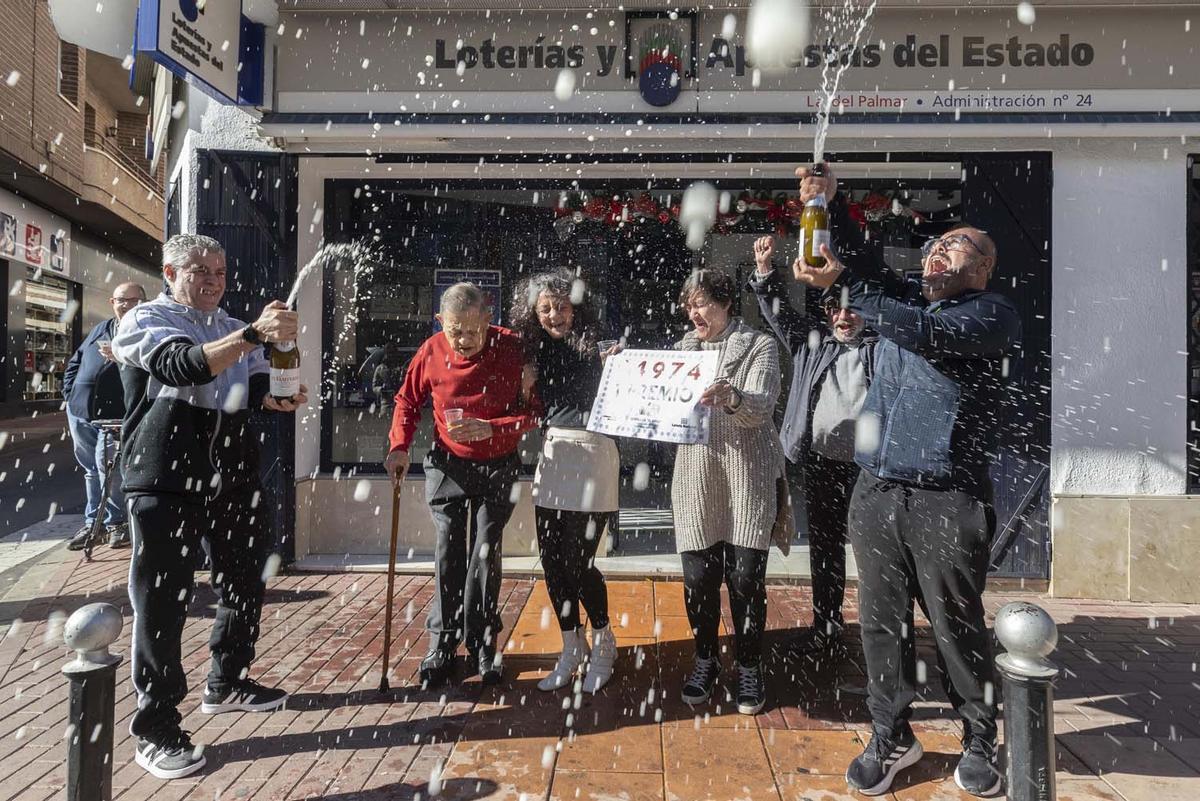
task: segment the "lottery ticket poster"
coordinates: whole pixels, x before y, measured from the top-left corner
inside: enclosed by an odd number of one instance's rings
[[[720,351],[626,350],[607,359],[598,393],[593,405],[588,430],[604,434],[680,444],[708,444],[710,408],[699,405],[700,394],[716,380]]]

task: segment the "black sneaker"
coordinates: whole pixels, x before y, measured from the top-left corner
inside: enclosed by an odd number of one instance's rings
[[[206,758],[203,753],[203,747],[197,747],[192,744],[189,733],[181,729],[177,722],[162,726],[160,730],[146,736],[138,738],[135,751],[135,762],[152,775],[161,779],[172,779],[188,776],[202,769],[206,763]]]
[[[235,711],[260,712],[272,711],[283,707],[288,696],[286,692],[277,688],[268,688],[249,678],[237,680],[226,687],[207,686],[202,698],[201,713],[212,714]]]
[[[692,672],[685,684],[681,693],[682,700],[689,705],[694,705],[706,702],[710,698],[713,688],[720,673],[721,667],[719,659],[713,658],[708,659],[696,657]]]
[[[791,647],[794,653],[801,655],[835,655],[845,650],[841,637],[841,626],[827,626],[823,624],[817,624],[803,631],[793,642]]]
[[[847,785],[865,795],[872,796],[881,795],[887,792],[897,774],[902,770],[916,763],[923,756],[923,749],[907,722],[903,722],[895,736],[889,737],[875,732],[863,753],[852,762],[846,773]]]
[[[472,674],[479,673],[483,686],[493,686],[498,684],[502,681],[503,675],[501,661],[489,648],[485,647],[479,650],[471,661]]]
[[[969,734],[964,739],[962,756],[954,773],[955,781],[959,788],[977,797],[989,797],[998,794],[1004,782],[1004,777],[998,766],[996,741],[979,735]]]
[[[106,527],[110,547],[114,549],[121,549],[130,547],[131,543],[130,531],[127,523],[122,523]]]
[[[73,535],[68,544],[67,549],[73,551],[79,551],[84,549],[88,537],[93,527],[92,525],[84,525]],[[108,538],[108,531],[102,526],[91,543],[95,545],[103,544]]]
[[[765,701],[765,685],[761,662],[757,665],[749,666],[737,665],[738,677],[738,684],[736,701],[738,713],[748,715],[756,714],[763,708]]]
[[[440,686],[445,683],[453,671],[454,653],[435,648],[426,654],[420,665],[419,676],[422,687],[429,689]]]

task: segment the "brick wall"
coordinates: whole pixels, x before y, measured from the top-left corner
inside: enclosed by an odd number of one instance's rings
[[[0,15],[0,42],[5,43],[0,49],[0,147],[24,161],[33,161],[33,151],[30,145],[30,133],[34,94],[33,63],[35,10],[38,4],[37,0],[4,0],[4,13]],[[20,76],[15,85],[10,87],[6,81],[15,70]]]
[[[59,40],[54,29],[46,0],[37,0],[34,15],[35,36],[33,52],[34,92],[31,139],[32,146],[39,159],[35,164],[47,163],[47,176],[77,192],[83,176],[83,122],[82,105],[74,106],[60,95],[58,89]],[[47,155],[46,143],[54,140],[61,134],[62,138],[52,155]],[[80,82],[86,81],[86,53],[80,61]],[[8,0],[11,4],[21,0]]]
[[[94,109],[96,116],[96,131],[99,136],[105,136],[107,131],[114,128],[118,125],[118,116],[110,101],[88,84],[86,95],[86,102]]]
[[[101,133],[115,126],[120,133],[109,141],[148,170],[148,163],[144,157],[144,114],[121,115],[88,80],[88,51],[80,51],[78,75],[79,99],[75,105],[59,94],[60,43],[51,18],[47,0],[0,0],[0,149],[35,170],[41,168],[48,179],[79,197],[100,206],[161,238],[161,200],[145,199],[145,190],[128,175],[117,182],[131,197],[113,199],[111,175],[101,193],[99,186],[89,185],[84,148],[84,109],[90,105],[95,113],[95,128]],[[7,79],[14,71],[20,75],[13,86],[8,85]],[[92,174],[109,167],[92,165]]]
[[[145,158],[146,138],[146,125],[147,115],[143,113],[120,112],[118,116],[118,145],[120,150],[146,171],[149,172],[149,160]]]

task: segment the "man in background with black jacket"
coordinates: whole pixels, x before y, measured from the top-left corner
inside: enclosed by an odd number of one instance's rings
[[[133,615],[131,660],[138,705],[129,729],[137,738],[135,761],[152,775],[166,779],[187,776],[203,768],[206,758],[181,728],[178,707],[188,692],[181,656],[181,637],[193,589],[193,557],[205,539],[212,564],[212,584],[218,599],[209,646],[212,660],[199,711],[209,714],[232,711],[266,712],[282,707],[288,695],[281,689],[263,686],[248,676],[255,652],[268,558],[275,545],[263,524],[258,446],[248,421],[252,410],[292,412],[306,401],[305,386],[290,401],[273,399],[262,344],[296,340],[298,316],[279,301],[270,302],[251,326],[234,319],[219,307],[226,288],[225,251],[210,237],[184,234],[171,237],[163,246],[163,270],[167,292],[133,310],[123,319],[113,342],[114,356],[121,363],[127,409],[123,430],[122,474],[128,507],[133,548],[129,586]]]
[[[923,751],[908,722],[917,682],[913,621],[913,598],[920,600],[933,631],[948,695],[963,720],[962,754],[954,774],[957,785],[977,797],[998,794],[1004,778],[998,765],[995,684],[990,641],[982,601],[995,522],[989,466],[996,456],[1009,359],[1021,341],[1021,320],[1012,301],[986,288],[997,264],[997,246],[985,231],[964,224],[925,244],[920,283],[905,281],[878,259],[851,218],[831,172],[820,178],[800,167],[801,203],[823,192],[829,204],[831,231],[839,255],[823,244],[824,268],[798,267],[796,277],[862,315],[882,339],[875,350],[874,373],[861,416],[874,422],[870,436],[861,428],[855,458],[862,470],[851,498],[848,528],[858,567],[861,629],[868,677],[868,701],[874,732],[869,745],[847,770],[847,784],[870,796],[886,793],[897,773],[920,759]]]
[[[822,303],[823,320],[800,313],[791,305],[786,284],[770,262],[774,251],[774,238],[766,235],[754,242],[756,269],[746,284],[755,295],[763,318],[793,358],[792,380],[780,433],[787,464],[788,482],[794,506],[803,500],[807,519],[813,601],[813,625],[795,641],[794,652],[824,663],[841,652],[842,612],[846,580],[846,533],[849,499],[860,470],[853,458],[857,420],[867,393],[877,336],[865,334],[864,319],[852,309],[842,308],[834,297]]]
[[[119,367],[112,355],[111,343],[119,322],[127,312],[146,299],[144,287],[131,281],[116,287],[110,300],[114,315],[95,326],[69,360],[63,376],[63,396],[67,403],[66,413],[77,460],[84,472],[86,492],[85,520],[83,526],[72,538],[68,546],[70,550],[82,550],[97,516],[102,516],[104,528],[100,540],[108,539],[113,548],[127,547],[130,543],[119,477],[111,482],[109,495],[102,510],[100,500],[107,475],[108,454],[112,443],[107,441],[93,421],[122,419],[126,411]]]

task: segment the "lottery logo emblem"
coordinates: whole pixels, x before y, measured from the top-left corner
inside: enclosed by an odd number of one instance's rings
[[[639,50],[638,82],[640,95],[649,104],[658,107],[668,106],[678,98],[682,89],[684,71],[682,59],[683,49],[678,30],[668,23],[662,23],[647,28],[642,35]]]

